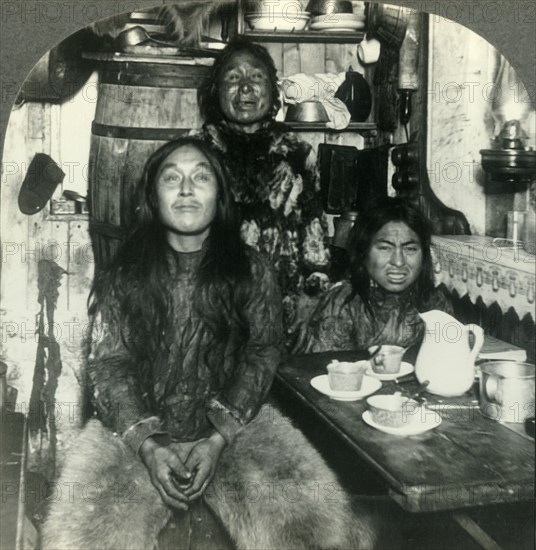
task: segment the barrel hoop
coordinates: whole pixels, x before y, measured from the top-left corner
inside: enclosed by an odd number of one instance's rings
[[[134,86],[141,86],[159,88],[196,89],[205,81],[208,75],[207,67],[202,67],[196,66],[197,71],[183,70],[179,71],[176,67],[170,66],[169,68],[162,65],[150,66],[142,67],[137,67],[135,72],[133,67],[121,70],[116,67],[112,67],[108,70],[104,69],[100,71],[99,75],[100,83],[104,84]]]
[[[131,139],[153,141],[169,141],[175,139],[188,133],[191,129],[163,128],[129,127],[109,126],[93,121],[92,124],[92,134],[95,136],[131,140]]]

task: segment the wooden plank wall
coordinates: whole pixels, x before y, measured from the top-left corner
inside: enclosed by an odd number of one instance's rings
[[[265,46],[273,58],[277,68],[279,78],[299,73],[309,74],[334,72],[338,73],[347,71],[350,66],[355,70],[365,74],[368,82],[372,83],[371,70],[364,71],[357,58],[357,44],[312,44],[280,43],[266,43]],[[355,132],[300,132],[301,138],[311,144],[316,150],[319,143],[330,143],[340,145],[351,145],[363,150],[366,144],[364,137]]]
[[[48,204],[42,211],[30,216],[22,214],[18,207],[18,195],[32,159],[36,153],[46,153],[61,165],[60,141],[61,111],[60,106],[43,103],[26,103],[12,112],[7,130],[3,155],[3,169],[1,191],[1,211],[2,261],[0,327],[0,355],[8,365],[8,382],[18,389],[18,406],[23,410],[27,405],[31,389],[38,340],[35,334],[36,316],[40,309],[38,301],[38,262],[43,259],[53,261],[67,272],[62,276],[55,316],[55,335],[60,342],[64,371],[57,395],[60,400],[76,401],[78,393],[77,378],[80,369],[82,336],[87,324],[86,303],[93,275],[93,258],[88,231],[88,219],[82,216],[50,216]],[[79,159],[81,163],[87,163],[87,159]]]

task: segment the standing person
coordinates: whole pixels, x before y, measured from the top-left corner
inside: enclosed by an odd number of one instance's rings
[[[53,501],[42,531],[43,549],[150,549],[156,546],[158,535],[171,516],[171,510],[185,511],[193,500],[203,498],[225,526],[238,549],[370,548],[373,534],[363,518],[351,510],[348,496],[340,488],[334,474],[297,428],[275,410],[263,405],[279,361],[282,337],[280,294],[268,261],[241,241],[229,183],[219,156],[209,145],[192,138],[183,138],[162,146],[148,160],[140,186],[139,223],[120,248],[114,262],[95,282],[91,309],[93,332],[87,366],[97,418],[89,421],[67,454],[57,486],[73,487],[68,498]],[[299,491],[299,498],[288,498],[289,487]]]
[[[316,156],[310,145],[300,140],[282,123],[276,122],[274,118],[280,107],[276,67],[266,48],[239,37],[228,44],[214,63],[210,77],[199,91],[200,110],[205,122],[202,135],[223,153],[233,178],[233,193],[238,204],[241,218],[241,234],[245,242],[261,252],[275,269],[284,299],[284,327],[289,332],[308,300],[300,300],[305,288],[316,288],[319,282],[328,283],[329,253],[327,235],[327,226],[320,199],[319,179],[316,169]]]
[[[296,353],[365,349],[376,344],[390,344],[408,347],[418,342],[424,335],[424,325],[417,313],[437,308],[452,315],[452,306],[449,299],[439,290],[434,288],[431,248],[431,225],[424,215],[401,198],[386,197],[377,200],[359,216],[350,236],[350,280],[333,288],[323,296],[309,322],[301,325],[292,350]]]

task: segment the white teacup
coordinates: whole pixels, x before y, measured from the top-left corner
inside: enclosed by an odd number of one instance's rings
[[[337,391],[359,391],[361,388],[365,372],[368,367],[368,361],[345,362],[341,362],[334,360],[327,366],[328,376],[328,381],[331,389]]]
[[[402,359],[406,349],[400,346],[394,345],[382,345],[380,350],[370,361],[373,371],[379,374],[395,374],[399,372],[401,367]],[[369,349],[369,354],[376,350],[377,346],[371,346]]]
[[[381,44],[377,39],[372,38],[363,40],[357,47],[357,54],[360,61],[365,65],[377,62],[380,54]]]

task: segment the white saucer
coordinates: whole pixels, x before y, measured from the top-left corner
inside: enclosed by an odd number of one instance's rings
[[[337,13],[333,14],[318,15],[311,18],[311,23],[328,23],[332,26],[344,26],[343,23],[348,23],[365,22],[367,18],[363,15],[351,13]]]
[[[331,389],[329,384],[328,375],[321,375],[313,378],[310,383],[316,390],[336,400],[345,401],[355,401],[363,398],[375,392],[381,388],[381,382],[374,378],[364,375],[361,389],[358,391],[336,391]]]
[[[329,32],[338,33],[355,33],[360,28],[346,28],[342,27],[330,28],[326,28],[310,27],[309,29],[313,31]]]
[[[406,362],[402,362],[401,367],[399,372],[391,374],[392,373],[375,373],[371,366],[367,368],[366,373],[368,375],[383,381],[395,380],[411,373],[414,372],[414,368],[411,364]]]
[[[441,424],[442,420],[440,415],[434,411],[421,407],[419,410],[415,411],[414,415],[419,415],[412,421],[411,421],[399,428],[380,425],[373,421],[371,413],[367,410],[362,414],[362,418],[365,423],[374,428],[381,431],[392,435],[403,436],[407,436],[420,434],[435,428]]]
[[[340,23],[330,22],[315,22],[310,24],[309,29],[312,30],[321,30],[337,32],[351,32],[365,28],[365,21],[345,21]]]

